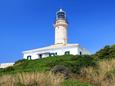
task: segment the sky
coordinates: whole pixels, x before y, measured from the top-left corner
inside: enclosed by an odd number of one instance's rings
[[[9,62],[14,62],[18,60],[23,58],[22,50],[23,51],[43,47],[54,44],[54,29],[53,24],[55,20],[55,15],[57,11],[61,8],[67,13],[67,18],[69,23],[68,30],[68,35],[69,43],[77,43],[89,50],[90,52],[95,53],[106,45],[110,45],[115,44],[115,0],[0,0],[0,63]]]

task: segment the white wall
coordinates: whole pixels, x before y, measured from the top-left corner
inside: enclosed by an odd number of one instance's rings
[[[47,50],[35,52],[31,53],[33,52],[25,54],[24,53],[24,57],[22,58],[27,59],[27,56],[31,56],[32,59],[39,59],[39,54],[43,54],[42,57],[48,57],[50,56],[46,53],[57,53],[57,55],[64,55],[66,51],[70,51],[70,54],[75,55],[79,54],[78,53],[78,47],[67,47],[63,48],[55,49],[50,50],[50,49],[46,51]],[[44,54],[45,53],[47,54]]]
[[[39,57],[40,59],[39,54],[42,54],[42,58],[49,57],[49,54],[47,53],[57,53],[57,55],[64,55],[66,51],[70,51],[70,54],[75,55],[80,55],[80,51],[82,54],[82,55],[86,55],[84,54],[90,55],[91,53],[85,49],[80,47],[81,46],[75,46],[71,47],[67,47],[54,49],[45,50],[43,51],[44,50],[36,52],[31,53],[33,52],[25,54],[24,55],[24,59],[27,59],[27,55],[28,57],[30,54],[32,60],[33,59],[39,59]]]
[[[80,51],[82,54],[83,55],[91,55],[91,53],[87,50],[84,48],[79,47],[78,51],[80,55]]]
[[[13,63],[2,63],[1,65],[0,63],[0,68],[6,68],[10,66],[13,66],[15,64]]]
[[[61,44],[59,43],[66,44],[67,44],[67,31],[66,27],[62,26],[59,26],[55,28],[55,44]]]

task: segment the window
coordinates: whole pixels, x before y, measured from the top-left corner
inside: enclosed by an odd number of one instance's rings
[[[57,56],[57,52],[53,54],[55,54],[55,56]]]
[[[70,51],[66,51],[65,54],[65,55],[69,55],[70,53]]]
[[[39,58],[41,59],[42,58],[42,54],[39,54]]]
[[[50,53],[50,56],[54,56],[54,53]]]
[[[51,54],[51,53],[49,53],[49,57],[53,56]]]
[[[27,59],[30,60],[31,60],[31,55],[27,56]]]
[[[80,50],[80,55],[82,55],[82,52]]]
[[[57,56],[57,52],[55,53],[50,53],[49,56]]]

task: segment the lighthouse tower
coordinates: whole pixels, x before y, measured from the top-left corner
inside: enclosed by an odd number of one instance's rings
[[[68,40],[67,35],[67,28],[68,24],[66,18],[66,14],[61,8],[56,14],[56,20],[54,25],[55,31],[55,44],[61,44],[66,45]]]

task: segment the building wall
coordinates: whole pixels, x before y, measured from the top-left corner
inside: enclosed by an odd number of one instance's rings
[[[91,55],[91,53],[87,50],[84,48],[79,47],[78,51],[80,55],[80,51],[81,53],[81,55]]]
[[[13,63],[2,63],[1,65],[0,63],[0,68],[6,68],[10,66],[13,66],[15,64]]]
[[[57,55],[64,55],[66,51],[70,51],[70,54],[74,55],[78,55],[82,54],[80,55],[89,54],[87,55],[91,54],[86,50],[84,48],[80,48],[79,46],[77,47],[68,47],[56,49],[49,50],[51,49],[42,51],[28,53],[24,54],[24,57],[22,58],[27,59],[28,56],[31,56],[31,59],[38,59],[41,57],[38,55],[42,54],[42,58],[44,58],[49,57],[49,53],[52,54],[50,53],[55,53],[53,54],[57,53]]]
[[[55,24],[54,23],[55,33],[55,44],[67,44],[67,28],[68,24],[67,24],[66,20],[57,20]]]
[[[67,31],[66,27],[62,26],[59,26],[55,28],[55,44],[67,44]]]

